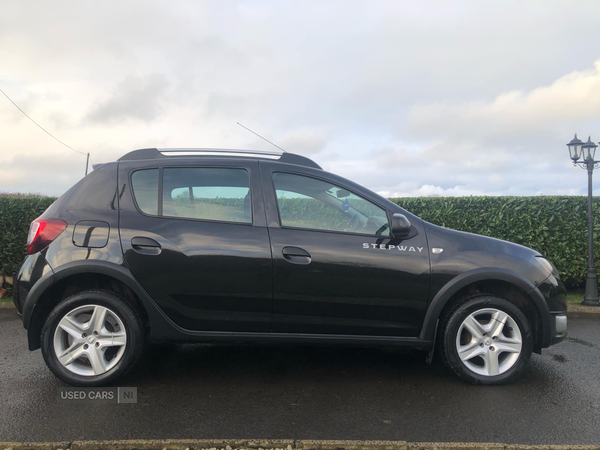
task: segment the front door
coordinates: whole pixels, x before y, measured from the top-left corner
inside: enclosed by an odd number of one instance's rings
[[[225,163],[204,157],[199,165],[198,160],[186,162],[183,158],[173,158],[174,162],[160,163],[121,162],[119,174],[120,196],[120,231],[126,264],[140,283],[168,316],[178,325],[189,330],[212,331],[270,331],[272,300],[272,268],[268,232],[266,227],[260,178],[256,161],[242,160]]]
[[[353,335],[392,336],[414,337],[418,335],[426,309],[430,274],[428,250],[424,229],[416,217],[413,224],[415,234],[410,239],[398,240],[390,235],[389,218],[393,212],[376,195],[360,192],[352,182],[352,189],[324,178],[321,171],[310,169],[281,170],[276,164],[260,162],[267,205],[267,216],[273,256],[274,276],[273,330],[278,332]]]

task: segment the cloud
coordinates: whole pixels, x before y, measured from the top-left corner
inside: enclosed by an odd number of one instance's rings
[[[37,121],[69,146],[90,154],[95,163],[113,160],[138,147],[206,147],[274,149],[236,124],[237,120],[289,151],[310,156],[324,168],[377,191],[409,195],[469,195],[473,193],[523,195],[584,193],[585,174],[569,165],[565,144],[577,130],[582,138],[595,131],[599,120],[597,24],[600,3],[582,0],[576,9],[566,3],[548,3],[541,15],[539,5],[515,0],[494,3],[466,0],[450,3],[383,0],[376,2],[306,0],[299,9],[294,1],[233,2],[181,0],[177,2],[108,1],[95,5],[58,0],[52,3],[6,2],[0,16],[0,86]],[[0,191],[38,191],[50,194],[64,193],[83,170],[85,158],[61,146],[27,120],[0,95]]]
[[[161,104],[169,88],[170,84],[165,75],[156,74],[143,77],[129,76],[119,83],[108,97],[95,103],[85,120],[92,123],[109,124],[114,122],[132,119],[150,123],[165,111]]]
[[[404,166],[414,166],[417,162],[415,156],[421,153],[417,150],[413,149],[412,151],[404,148],[399,149],[391,148],[386,148],[379,151],[376,158],[376,163],[378,168],[384,170],[388,170],[395,167]]]
[[[510,143],[514,152],[518,152],[523,146],[540,140],[549,134],[554,136],[554,130],[566,128],[581,123],[586,123],[600,119],[600,60],[596,60],[593,69],[572,72],[559,78],[550,85],[538,87],[530,91],[517,90],[502,93],[490,101],[474,101],[458,103],[438,102],[413,106],[410,111],[408,130],[413,136],[442,138],[446,141],[465,143],[476,142],[490,146]]]
[[[426,184],[414,189],[399,189],[391,191],[379,191],[378,193],[386,197],[445,197],[468,196],[502,195],[504,194],[500,191],[491,191],[488,189],[478,189],[474,187],[457,186],[448,188],[444,188],[440,186]]]
[[[275,143],[286,150],[293,153],[297,153],[309,156],[319,153],[324,149],[327,143],[327,133],[321,130],[306,128],[292,130],[287,133],[276,142]]]
[[[33,158],[27,155],[18,155],[0,164],[0,192],[39,193],[49,195],[56,195],[64,192],[64,186],[71,186],[84,177],[85,165],[85,156],[81,155],[74,157],[69,153],[64,153],[59,155],[40,154]]]

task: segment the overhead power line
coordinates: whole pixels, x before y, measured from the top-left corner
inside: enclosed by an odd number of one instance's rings
[[[80,154],[87,156],[87,153],[82,152],[73,148],[57,138],[44,128],[40,125],[34,120],[21,108],[0,88],[0,92],[21,112],[32,122],[47,134],[61,144],[71,150]]]

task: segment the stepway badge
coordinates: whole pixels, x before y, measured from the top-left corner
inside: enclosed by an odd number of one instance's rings
[[[111,388],[60,388],[58,394],[58,402],[81,403],[137,403],[137,387],[113,387]]]

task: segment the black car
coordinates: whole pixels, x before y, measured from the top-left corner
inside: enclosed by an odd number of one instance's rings
[[[431,225],[364,187],[325,171],[310,159],[290,153],[205,149],[144,149],[130,152],[115,162],[103,164],[69,190],[31,224],[26,257],[15,282],[14,301],[28,332],[29,350],[41,349],[47,365],[58,378],[72,385],[93,386],[112,382],[133,367],[146,342],[270,342],[400,346],[421,349],[437,355],[460,377],[474,384],[510,383],[522,373],[533,353],[565,339],[567,326],[565,289],[554,266],[537,252],[517,244]]]

